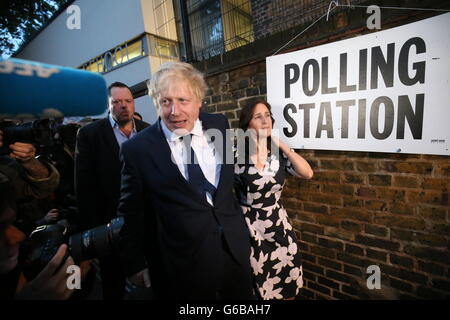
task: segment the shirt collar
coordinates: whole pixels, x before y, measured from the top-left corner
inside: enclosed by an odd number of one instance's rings
[[[177,134],[169,130],[166,125],[162,119],[160,119],[160,121],[161,127],[166,138],[167,139],[172,142],[178,140],[182,135]],[[198,119],[197,119],[194,125],[194,127],[189,134],[192,134],[196,136],[203,136],[202,124],[200,120]]]
[[[108,113],[109,122],[110,122],[112,128],[114,129],[119,128],[119,127],[118,123],[113,119],[115,118],[113,118],[111,113]],[[132,132],[136,132],[136,128],[134,118],[132,118],[133,128]]]

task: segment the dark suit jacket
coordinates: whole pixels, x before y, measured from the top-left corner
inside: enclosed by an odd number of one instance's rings
[[[119,146],[116,139],[108,117],[89,124],[81,128],[78,132],[77,137],[75,157],[75,185],[80,216],[79,221],[80,227],[84,230],[107,223],[116,216],[120,193],[121,166],[119,156]],[[150,125],[142,121],[135,120],[136,131],[140,131]]]
[[[223,271],[222,248],[224,239],[232,255],[238,264],[247,266],[250,273],[249,257],[250,253],[250,237],[243,215],[233,192],[234,164],[222,164],[219,183],[214,200],[214,206],[210,205],[205,198],[200,196],[183,177],[177,166],[171,159],[171,151],[158,120],[154,125],[146,129],[122,145],[121,156],[123,163],[122,174],[121,197],[117,214],[124,216],[124,225],[121,231],[121,255],[126,276],[130,276],[142,270],[149,264],[152,286],[156,294],[166,291],[171,291],[172,298],[181,297],[189,291],[196,290],[200,291],[217,285]],[[214,139],[216,150],[225,150],[225,131],[228,127],[228,120],[222,115],[201,113],[200,118],[204,129],[217,128],[224,137]],[[228,143],[228,148],[221,156],[233,151]],[[222,141],[222,146],[217,148]]]

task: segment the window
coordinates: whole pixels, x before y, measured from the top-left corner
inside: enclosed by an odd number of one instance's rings
[[[254,41],[253,34],[253,28],[251,10],[251,4],[249,0],[187,0],[187,15],[188,15],[193,54],[195,59],[202,60],[225,52]]]
[[[127,42],[112,49],[97,57],[92,59],[88,62],[78,68],[94,72],[103,73],[113,70],[118,67],[128,62],[130,62],[146,55],[145,45],[144,38],[140,38],[140,39]]]
[[[151,35],[150,38],[150,55],[163,58],[172,58],[179,59],[179,56],[177,43],[178,42],[165,39],[164,39]]]
[[[187,6],[193,51],[196,58],[200,60],[209,58],[211,56],[218,55],[224,51],[223,32],[220,1],[212,0],[187,0]]]
[[[253,36],[253,29],[251,13],[251,5],[249,1],[243,0],[222,0],[222,13],[224,28],[224,32],[225,50],[228,51],[254,41]]]

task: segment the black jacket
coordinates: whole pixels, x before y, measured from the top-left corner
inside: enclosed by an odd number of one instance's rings
[[[119,146],[116,139],[108,117],[89,124],[81,128],[78,132],[77,137],[75,157],[75,186],[80,217],[79,221],[81,229],[84,230],[107,223],[116,216],[116,211],[120,195],[121,166],[119,156]],[[135,120],[136,131],[140,131],[150,125],[142,121]]]

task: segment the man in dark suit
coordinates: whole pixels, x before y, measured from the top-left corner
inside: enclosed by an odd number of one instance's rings
[[[249,256],[250,252],[249,233],[241,210],[236,201],[233,191],[234,166],[225,162],[226,154],[233,151],[225,139],[228,120],[222,115],[199,113],[206,87],[202,74],[187,63],[171,62],[161,66],[159,71],[153,75],[149,89],[157,106],[160,119],[152,126],[144,130],[122,146],[121,157],[123,161],[121,195],[118,211],[124,218],[124,225],[121,231],[120,251],[125,272],[130,281],[139,286],[151,286],[157,298],[180,299],[254,299]],[[190,162],[191,158],[199,161]]]
[[[86,125],[78,131],[75,156],[75,185],[80,216],[79,222],[82,230],[88,229],[105,224],[117,216],[117,207],[120,195],[121,166],[119,156],[120,145],[134,136],[138,132],[149,125],[145,122],[132,118],[135,111],[133,96],[130,89],[123,83],[115,82],[109,86],[109,115],[105,118]],[[117,258],[111,256],[99,259],[102,278],[104,299],[121,299],[123,295],[125,277],[122,272]]]

